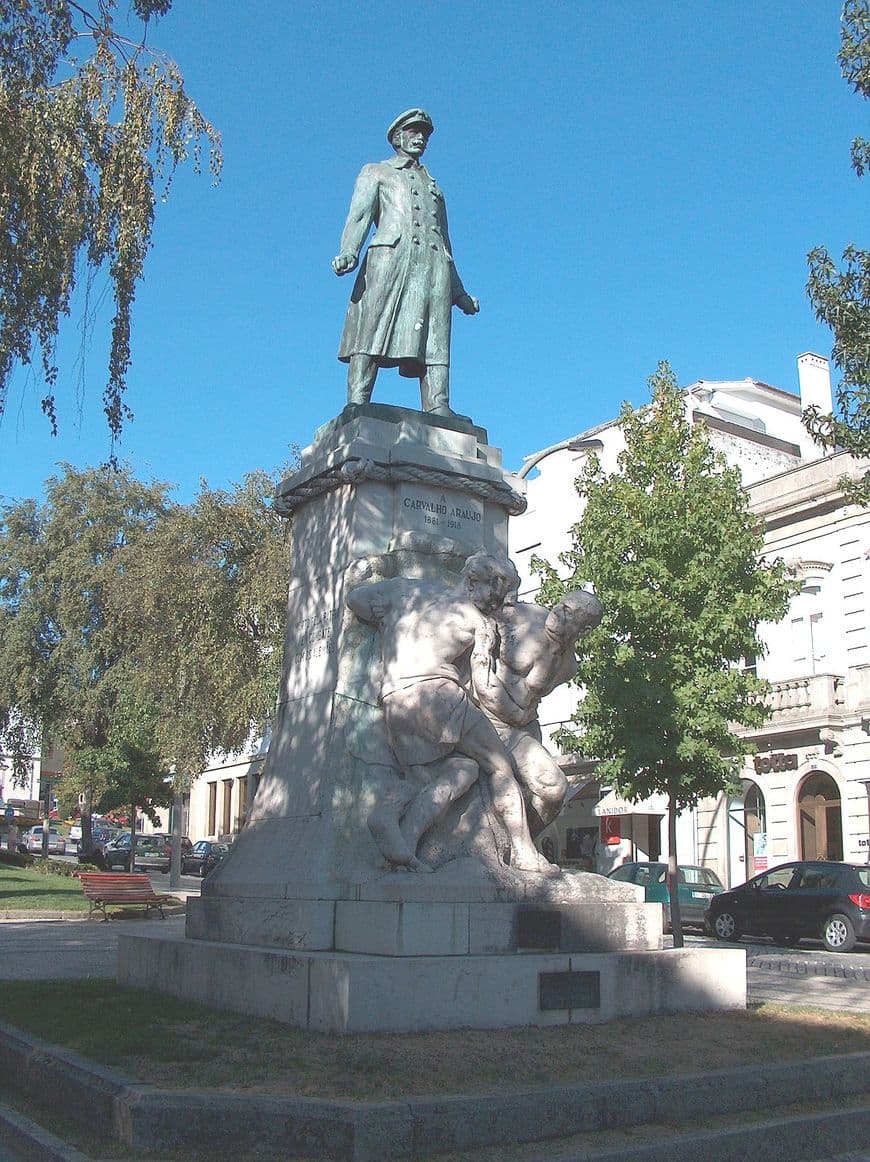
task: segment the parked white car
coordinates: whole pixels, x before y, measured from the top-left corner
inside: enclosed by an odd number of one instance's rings
[[[27,852],[34,854],[41,854],[43,850],[43,827],[39,825],[33,827],[24,833],[22,842]],[[56,830],[50,828],[49,833],[48,851],[49,855],[64,855],[66,851],[66,842],[63,836]]]

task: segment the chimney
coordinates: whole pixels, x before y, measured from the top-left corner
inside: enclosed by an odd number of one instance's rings
[[[826,358],[811,352],[807,352],[800,355],[797,360],[800,399],[802,412],[815,405],[821,414],[831,414],[833,407],[829,363]],[[827,450],[813,441],[809,434],[805,431],[801,441],[802,457],[807,460],[817,459],[826,454]]]

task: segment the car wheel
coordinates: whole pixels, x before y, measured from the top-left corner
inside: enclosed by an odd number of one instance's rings
[[[735,914],[727,909],[717,914],[712,924],[713,933],[718,939],[733,942],[740,940],[742,933]]]
[[[822,939],[826,950],[834,952],[850,952],[854,947],[856,940],[854,927],[850,919],[845,914],[834,914],[825,922],[822,932]]]

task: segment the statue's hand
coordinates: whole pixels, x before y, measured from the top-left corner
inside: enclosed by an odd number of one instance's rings
[[[467,315],[472,315],[479,313],[480,307],[478,299],[473,297],[465,292],[456,299],[456,305]]]
[[[364,583],[373,577],[374,572],[372,559],[368,557],[356,558],[351,562],[346,571],[345,578],[348,589]]]
[[[342,253],[335,257],[332,262],[332,266],[335,273],[339,276],[343,275],[352,271],[356,268],[358,261],[357,255],[350,253]]]

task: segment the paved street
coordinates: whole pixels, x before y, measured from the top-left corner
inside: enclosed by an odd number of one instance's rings
[[[768,1002],[870,1012],[870,946],[864,944],[850,954],[828,953],[819,945],[806,943],[797,948],[780,948],[765,940],[743,941],[738,946],[746,949],[747,956],[747,980],[750,1003]],[[715,946],[720,943],[711,937],[687,936],[686,946]]]

